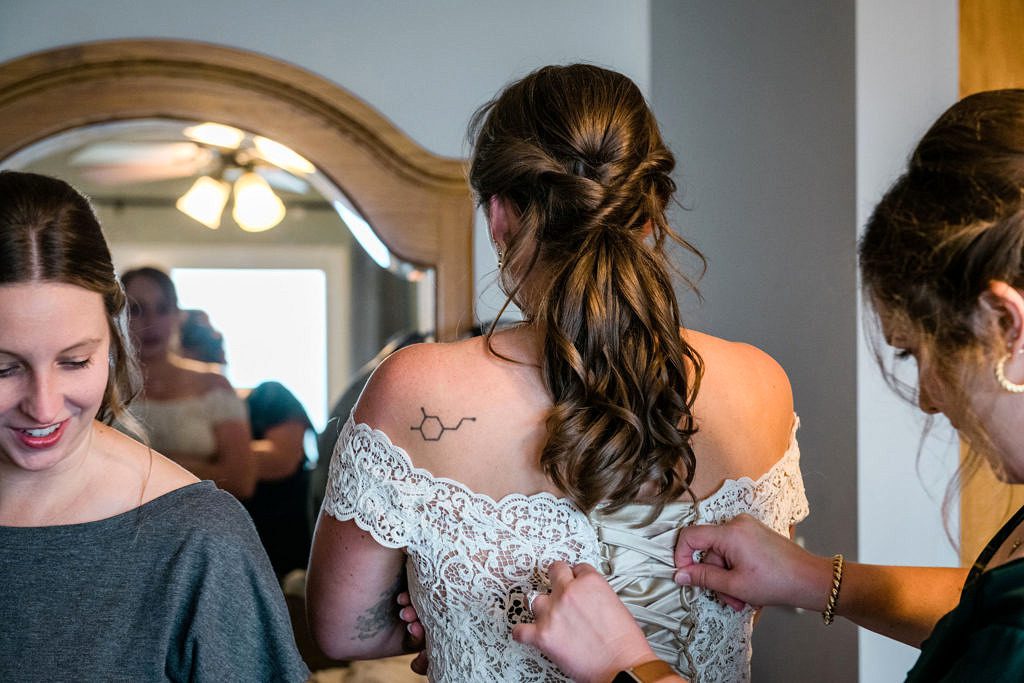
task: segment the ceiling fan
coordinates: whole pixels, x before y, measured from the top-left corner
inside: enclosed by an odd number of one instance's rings
[[[284,203],[271,187],[295,194],[305,194],[311,187],[304,178],[316,171],[312,163],[282,144],[262,136],[249,134],[239,129],[222,124],[208,122],[186,127],[182,132],[187,141],[106,141],[90,144],[73,154],[68,162],[82,169],[83,176],[100,185],[125,185],[200,176],[175,204],[179,210],[211,229],[219,228],[223,213],[233,189],[234,199],[232,216],[242,229],[252,232],[268,230],[280,223],[286,212]]]

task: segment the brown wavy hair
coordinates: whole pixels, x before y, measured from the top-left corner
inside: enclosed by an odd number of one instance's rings
[[[117,420],[134,429],[139,425],[127,411],[127,406],[141,388],[140,374],[127,331],[125,292],[115,274],[109,249],[96,216],[88,200],[67,183],[59,179],[31,173],[2,171],[0,175],[0,285],[39,282],[51,282],[71,284],[100,294],[103,299],[111,336],[108,380],[97,418],[108,425]]]
[[[917,347],[918,361],[930,367],[956,417],[958,426],[975,456],[967,459],[949,493],[955,492],[957,482],[971,475],[979,463],[978,453],[992,454],[992,445],[977,416],[971,412],[964,388],[979,372],[990,372],[993,364],[1007,350],[997,323],[979,326],[979,300],[991,281],[1000,280],[1024,290],[1024,89],[985,92],[969,96],[947,110],[928,131],[913,152],[906,171],[881,200],[870,219],[860,243],[860,267],[867,300],[895,328],[908,333]],[[998,458],[987,459],[998,467]]]
[[[689,492],[696,463],[691,441],[698,428],[691,412],[703,371],[700,355],[680,337],[680,312],[664,247],[674,241],[704,261],[699,252],[670,228],[665,211],[677,188],[671,176],[675,162],[638,87],[624,75],[595,66],[579,64],[543,67],[511,85],[475,113],[469,130],[474,149],[469,180],[481,205],[497,197],[510,203],[519,227],[509,238],[499,275],[504,291],[542,335],[541,373],[554,401],[547,420],[547,439],[540,458],[545,474],[586,512],[603,503],[611,512],[635,500],[653,504],[652,517],[667,503]]]

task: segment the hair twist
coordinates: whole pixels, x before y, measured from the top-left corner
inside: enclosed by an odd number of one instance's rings
[[[469,179],[481,203],[495,196],[511,202],[519,226],[507,243],[501,277],[504,288],[542,335],[541,371],[554,400],[547,422],[548,437],[540,461],[550,479],[587,511],[602,503],[614,509],[640,499],[652,504],[652,516],[666,503],[687,493],[696,463],[690,440],[697,429],[691,410],[702,372],[701,357],[681,338],[679,310],[664,248],[667,238],[702,256],[670,229],[664,212],[676,188],[671,176],[675,159],[663,143],[655,121],[636,85],[620,74],[589,65],[543,68],[515,83],[476,113],[470,129],[475,144]]]

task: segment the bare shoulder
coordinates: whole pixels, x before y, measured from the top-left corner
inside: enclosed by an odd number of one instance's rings
[[[229,392],[234,393],[234,389],[229,380],[221,373],[208,368],[201,367],[188,370],[191,375],[189,379],[190,383],[197,388],[199,394],[204,395],[214,391],[221,392]]]
[[[205,388],[206,392],[219,390],[233,392],[234,388],[226,377],[217,372],[206,372],[201,374],[199,378]]]
[[[372,374],[357,403],[355,413],[356,420],[387,432],[396,427],[408,428],[410,416],[418,415],[420,408],[458,403],[458,398],[466,389],[466,378],[472,375],[472,366],[479,362],[481,341],[477,338],[457,342],[417,344],[402,348],[386,358]]]
[[[173,461],[158,453],[152,452],[152,462],[144,498],[144,503],[170,492],[200,481],[197,477]]]
[[[140,442],[108,426],[99,425],[96,433],[99,444],[107,456],[108,468],[107,472],[110,480],[124,481],[126,490],[135,490],[131,482],[145,481],[145,490],[142,502],[147,502],[176,489],[195,483],[200,480],[179,465]]]
[[[531,493],[551,488],[536,462],[546,434],[544,421],[550,408],[550,398],[543,386],[536,363],[532,363],[525,333],[520,332],[494,334],[489,341],[481,337],[451,343],[418,345],[404,348],[386,359],[372,376],[356,406],[354,419],[384,432],[393,444],[403,449],[418,467],[425,468],[436,476],[454,479],[497,499],[512,491]]]
[[[183,385],[193,388],[193,391],[203,394],[216,390],[234,391],[233,387],[217,366],[184,358],[176,357],[173,361]]]
[[[749,465],[756,470],[764,471],[777,461],[790,444],[794,419],[793,396],[788,376],[779,363],[766,352],[749,344],[730,341],[688,329],[683,335],[704,360],[704,372],[694,410],[707,441],[729,453],[742,452]]]
[[[759,348],[746,343],[730,341],[692,330],[685,333],[685,338],[698,352],[705,362],[705,377],[716,383],[722,381],[737,385],[743,395],[750,396],[764,407],[774,406],[787,414],[792,412],[792,392],[787,373],[774,358]]]

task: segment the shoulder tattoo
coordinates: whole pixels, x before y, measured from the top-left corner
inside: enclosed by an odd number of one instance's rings
[[[456,431],[462,426],[463,422],[470,421],[476,422],[476,417],[461,417],[454,426],[446,426],[442,421],[440,416],[431,415],[426,412],[424,407],[421,407],[422,418],[420,424],[409,428],[413,431],[419,431],[424,441],[439,441],[446,431]]]

